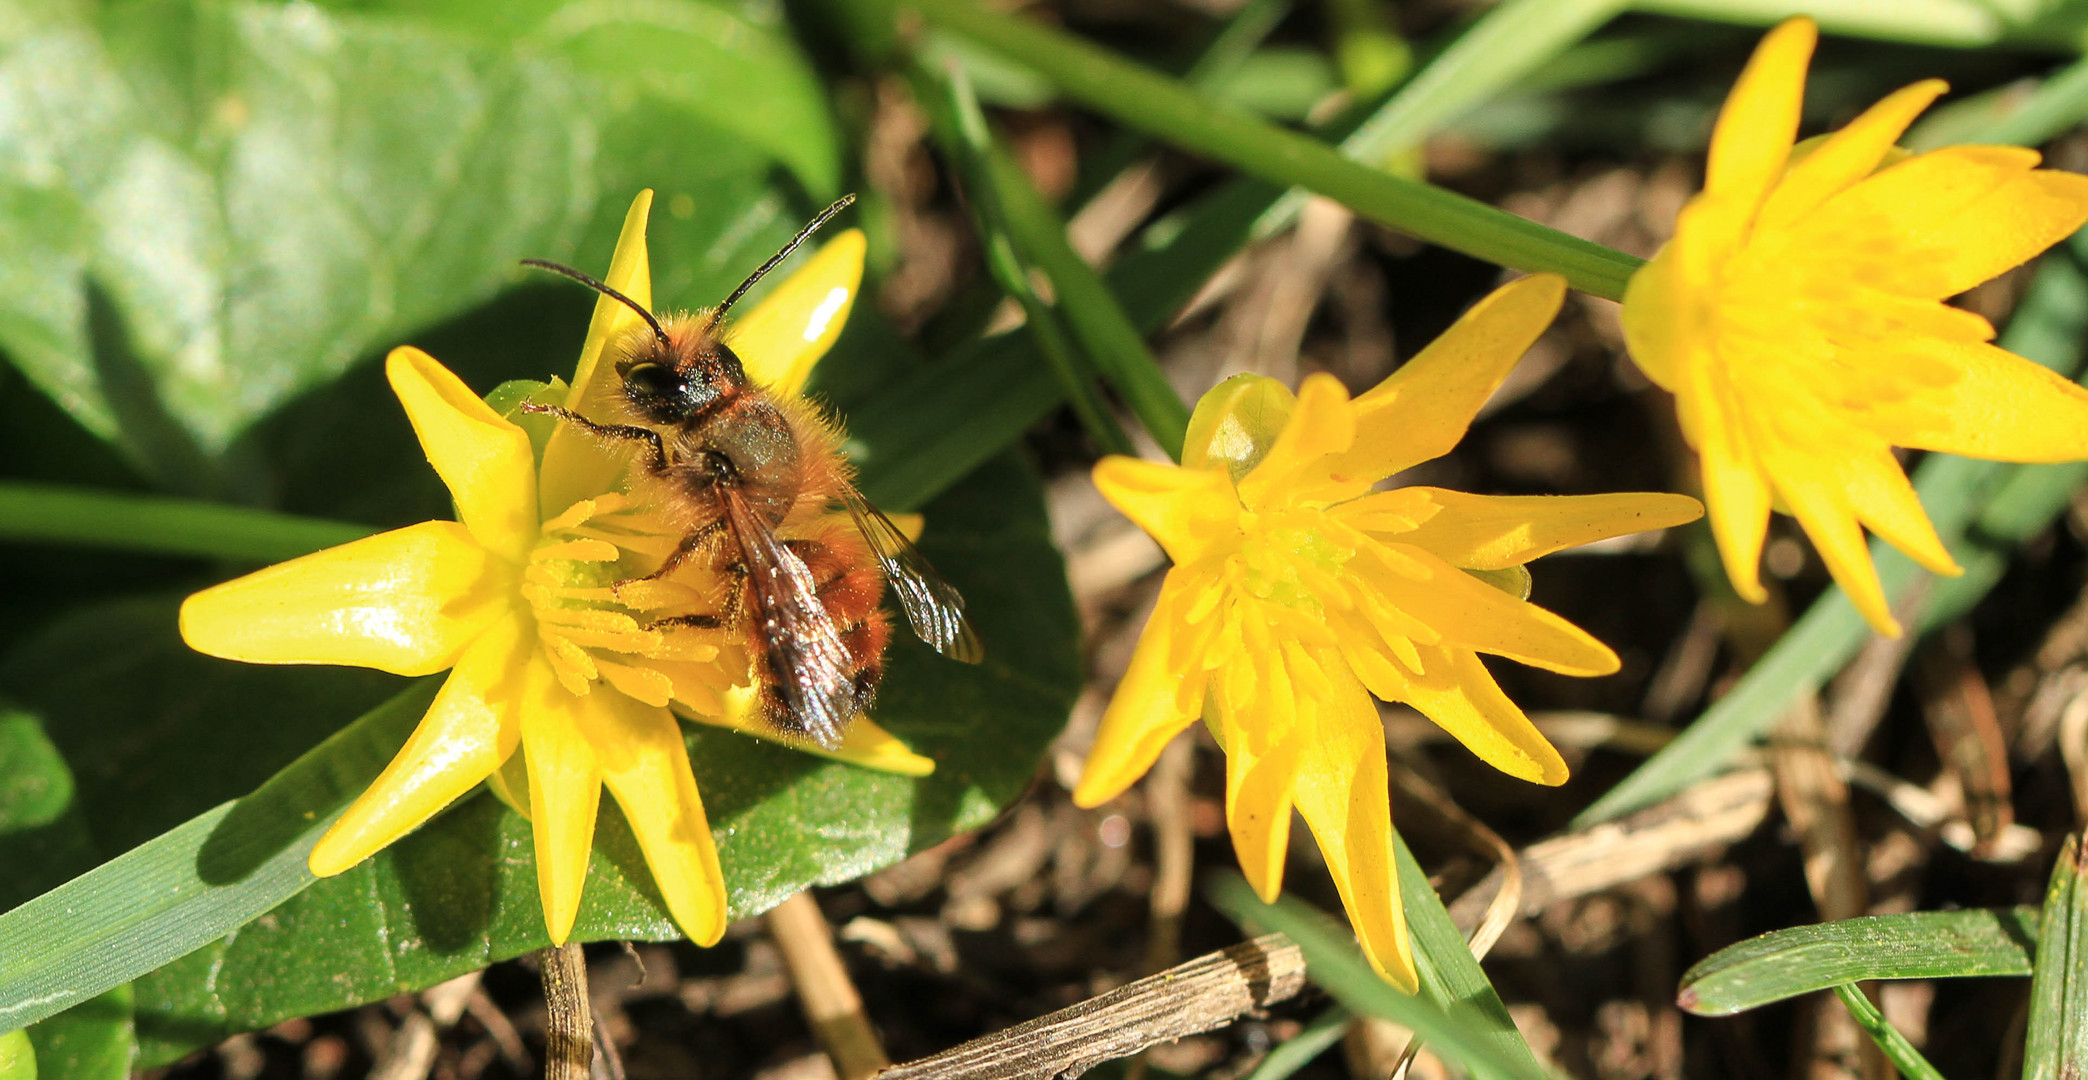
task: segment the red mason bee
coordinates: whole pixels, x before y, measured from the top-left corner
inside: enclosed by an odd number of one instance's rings
[[[527,403],[525,411],[551,414],[598,438],[638,443],[632,471],[638,488],[683,533],[679,545],[643,580],[663,578],[693,560],[703,560],[729,582],[726,602],[717,613],[677,616],[671,622],[743,630],[763,689],[765,718],[780,731],[831,749],[839,745],[847,722],[869,705],[882,676],[891,627],[880,602],[889,581],[914,632],[947,657],[974,664],[984,656],[980,641],[965,617],[963,600],[899,530],[856,491],[837,424],[804,398],[754,384],[725,339],[726,315],[748,290],[854,198],[848,195],[822,212],[712,310],[660,318],[605,284],[570,268],[534,259],[524,263],[569,277],[632,309],[644,323],[610,345],[623,405],[634,423],[602,423],[558,406]]]

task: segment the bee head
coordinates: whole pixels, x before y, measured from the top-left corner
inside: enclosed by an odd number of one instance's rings
[[[633,412],[649,423],[670,424],[685,422],[706,413],[745,384],[746,378],[740,359],[721,343],[712,340],[696,343],[691,356],[681,357],[662,355],[670,350],[649,350],[619,365],[623,396]]]

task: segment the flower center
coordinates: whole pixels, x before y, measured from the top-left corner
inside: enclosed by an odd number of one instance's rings
[[[1243,539],[1237,555],[1241,589],[1249,597],[1319,616],[1325,614],[1322,600],[1328,579],[1339,575],[1354,552],[1329,540],[1324,512],[1316,508],[1293,508],[1243,516]]]
[[[579,501],[543,524],[519,590],[534,614],[543,651],[560,682],[574,695],[586,694],[599,681],[645,703],[664,706],[673,701],[710,716],[723,712],[722,692],[751,680],[746,650],[731,631],[722,579],[703,558],[694,558],[660,580],[638,577],[658,566],[677,549],[682,536],[629,496],[614,492]]]

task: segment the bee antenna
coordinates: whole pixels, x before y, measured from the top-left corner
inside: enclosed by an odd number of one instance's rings
[[[747,293],[751,287],[792,253],[816,231],[836,215],[855,201],[856,195],[846,194],[822,211],[779,251],[756,270],[731,293],[712,313],[711,324],[715,328],[731,307]]]
[[[529,258],[521,260],[522,265],[551,272],[574,280],[605,296],[626,306],[642,318],[662,345],[670,344],[668,336],[656,318],[644,307],[629,297],[598,280],[582,272],[563,265],[539,259]]]

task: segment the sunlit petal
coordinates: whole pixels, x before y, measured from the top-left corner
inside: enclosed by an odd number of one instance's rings
[[[1556,786],[1568,778],[1568,770],[1560,755],[1514,703],[1506,697],[1478,657],[1467,649],[1422,649],[1427,675],[1412,679],[1400,696],[1492,767],[1527,781]]]
[[[403,675],[425,675],[448,668],[505,610],[515,570],[477,544],[465,527],[453,522],[428,522],[359,540],[255,572],[192,595],[182,605],[180,623],[183,639],[194,649],[214,656],[254,663],[284,664],[309,663],[368,667]]]
[[[1831,197],[1873,172],[1914,119],[1948,88],[1942,80],[1930,79],[1908,86],[1878,102],[1852,122],[1817,145],[1802,160],[1795,162],[1769,195],[1760,212],[1755,228],[1765,231],[1789,227]]]
[[[1399,491],[1423,493],[1440,508],[1428,521],[1398,535],[1397,541],[1421,547],[1455,566],[1474,569],[1504,569],[1559,550],[1616,536],[1670,527],[1695,520],[1702,515],[1702,504],[1686,496],[1651,493],[1625,493],[1578,496],[1481,496],[1433,488],[1412,488]]]
[[[852,229],[839,233],[742,317],[734,319],[727,339],[754,382],[781,393],[798,394],[815,365],[839,335],[859,291],[867,242],[862,230]]]
[[[431,464],[448,487],[461,520],[482,546],[516,562],[524,560],[538,533],[535,455],[525,431],[496,414],[454,374],[423,352],[410,346],[394,349],[386,359],[386,376],[400,401]]]
[[[1139,638],[1129,666],[1105,712],[1073,798],[1076,805],[1091,808],[1119,795],[1149,769],[1169,740],[1197,719],[1207,675],[1201,670],[1189,671],[1168,662],[1173,638],[1183,631],[1179,623],[1186,598],[1179,595],[1180,583],[1170,580]],[[1184,699],[1193,697],[1196,703],[1185,708]]]
[[[1348,393],[1338,380],[1324,373],[1314,373],[1303,381],[1289,422],[1263,460],[1238,483],[1240,500],[1250,508],[1274,505],[1276,491],[1295,488],[1303,470],[1314,468],[1314,478],[1324,474],[1324,460],[1349,449],[1356,438],[1356,410],[1351,407]],[[1355,493],[1367,488],[1369,480],[1364,479]]]
[[[1264,902],[1273,902],[1282,889],[1298,766],[1298,753],[1305,740],[1290,739],[1269,748],[1268,754],[1256,753],[1239,729],[1239,713],[1220,705],[1218,712],[1221,744],[1227,747],[1225,805],[1229,833],[1242,874]]]
[[[830,750],[798,738],[790,738],[777,731],[771,722],[763,718],[763,693],[755,685],[742,685],[723,693],[724,709],[718,716],[690,712],[689,719],[786,745],[800,751],[876,770],[910,776],[932,775],[936,761],[911,751],[903,742],[862,714],[850,721],[839,746]]]
[[[1349,679],[1336,697],[1323,702],[1315,737],[1300,752],[1295,793],[1296,807],[1314,833],[1366,957],[1384,979],[1411,994],[1419,989],[1397,884],[1382,726],[1367,694]]]
[[[563,423],[554,429],[541,462],[540,503],[549,515],[610,489],[629,458],[629,448],[609,446]],[[592,419],[610,421],[624,417],[612,364],[603,360],[611,345],[645,326],[641,318],[627,306],[599,295],[564,406]],[[654,192],[647,188],[636,196],[627,214],[603,282],[646,309],[651,309],[651,289],[645,231]]]
[[[1864,254],[1866,244],[1876,252],[1860,264],[1866,281],[1915,297],[1939,300],[1964,291],[2032,257],[2088,223],[2088,176],[2035,168],[2040,158],[2035,151],[2013,147],[1963,146],[1938,150],[1895,164],[1834,197],[1798,225],[1801,235],[1790,242],[1830,258],[1839,253]]]
[[[1474,305],[1446,331],[1376,387],[1355,399],[1357,436],[1353,448],[1327,465],[1337,478],[1373,481],[1448,453],[1464,435],[1480,408],[1555,317],[1564,297],[1565,279],[1553,274],[1534,274],[1508,283]]]
[[[1811,19],[1793,18],[1775,27],[1759,44],[1720,113],[1713,132],[1704,190],[1718,197],[1758,203],[1783,171],[1799,125],[1806,71],[1818,34]]]
[[[2026,462],[2058,462],[2088,458],[2088,391],[2045,367],[1990,345],[1952,342],[1926,342],[1918,347],[1946,357],[1960,376],[1948,386],[1922,395],[1919,409],[1884,413],[1872,423],[1872,430],[1892,444],[1995,460]]]
[[[1233,483],[1224,472],[1214,469],[1185,469],[1112,454],[1096,465],[1092,477],[1098,489],[1116,508],[1154,537],[1178,565],[1196,562],[1212,544],[1227,542],[1235,536],[1239,505]]]
[[[584,733],[588,721],[583,700],[564,690],[542,663],[530,664],[521,723],[521,734],[526,765],[539,890],[549,936],[555,945],[568,939],[577,913],[588,868],[602,781],[595,749]]]
[[[313,874],[324,878],[344,871],[414,829],[486,778],[514,751],[519,739],[520,690],[531,648],[522,619],[511,615],[498,621],[466,649],[411,737],[383,772],[320,839],[308,859]]]
[[[596,692],[581,701],[582,732],[597,756],[601,778],[624,811],[673,919],[694,943],[707,946],[719,940],[726,924],[726,889],[708,822],[700,799],[679,725],[664,707],[649,706],[616,693]]]
[[[1527,664],[1574,675],[1601,675],[1616,672],[1619,662],[1614,652],[1567,620],[1485,583],[1418,548],[1407,553],[1428,568],[1427,579],[1416,581],[1385,575],[1374,577],[1372,583],[1391,605],[1436,630],[1447,644],[1506,657]]]
[[[1778,450],[1768,461],[1770,474],[1776,477],[1777,494],[1798,521],[1836,581],[1871,625],[1887,636],[1898,636],[1901,627],[1892,616],[1849,494],[1832,483],[1835,471],[1830,464],[1808,459],[1798,450]]]

